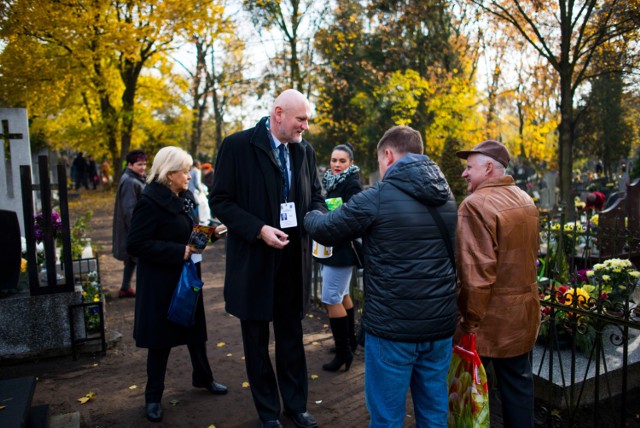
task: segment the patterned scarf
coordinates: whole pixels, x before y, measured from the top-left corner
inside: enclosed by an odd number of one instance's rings
[[[355,165],[351,165],[348,169],[336,175],[330,170],[332,169],[327,169],[322,180],[322,183],[326,191],[329,192],[333,191],[338,185],[346,180],[350,176],[358,172],[359,172],[359,167]]]

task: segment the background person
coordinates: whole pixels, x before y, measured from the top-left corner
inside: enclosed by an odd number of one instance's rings
[[[407,126],[396,126],[388,130],[377,145],[381,181],[353,196],[348,203],[325,215],[317,211],[310,212],[305,219],[305,227],[315,240],[325,245],[336,245],[363,236],[365,304],[361,324],[365,331],[365,397],[370,416],[370,427],[402,427],[406,413],[407,389],[411,388],[417,427],[447,427],[448,409],[448,389],[447,378],[452,352],[452,339],[457,323],[456,290],[456,274],[446,243],[445,235],[449,238],[452,253],[455,246],[456,204],[448,184],[437,165],[423,154],[424,147],[420,133]],[[440,229],[428,206],[440,213],[446,231]]]
[[[201,167],[202,179],[202,183],[206,186],[208,195],[210,195],[212,190],[214,175],[214,171],[212,165],[209,163],[203,163]]]
[[[138,292],[135,309],[134,336],[137,347],[148,348],[147,369],[147,383],[145,391],[146,415],[151,422],[161,421],[163,414],[161,401],[168,358],[172,347],[187,344],[193,368],[192,385],[197,388],[204,388],[213,394],[225,394],[228,387],[215,381],[208,361],[205,344],[207,337],[202,295],[198,301],[194,327],[187,328],[169,321],[167,315],[174,291],[180,277],[184,261],[192,257],[194,251],[187,245],[193,226],[199,222],[194,212],[195,201],[188,189],[192,159],[188,153],[177,147],[168,146],[159,150],[155,157],[143,194],[134,211],[126,251],[139,259],[137,276]]]
[[[100,169],[101,181],[104,188],[106,188],[111,184],[112,178],[111,173],[112,173],[110,164],[109,163],[107,159],[105,158],[103,162],[101,164]]]
[[[127,165],[119,181],[114,208],[112,242],[112,251],[115,258],[124,262],[123,278],[118,298],[132,297],[136,296],[135,290],[131,288],[130,284],[136,265],[136,259],[126,252],[127,238],[130,228],[133,211],[142,194],[145,185],[147,157],[142,150],[133,150],[127,154],[126,159]]]
[[[344,363],[346,371],[350,368],[353,358],[352,352],[358,347],[355,335],[355,312],[353,302],[349,295],[349,287],[354,266],[357,264],[351,243],[347,242],[341,245],[333,246],[332,257],[316,260],[323,265],[322,274],[322,303],[326,306],[335,343],[336,356],[332,361],[322,366],[325,371],[337,371]],[[335,147],[332,152],[330,160],[330,166],[325,173],[322,182],[326,192],[326,199],[340,198],[344,204],[349,201],[351,197],[363,189],[358,176],[359,168],[353,164],[353,154],[352,149],[349,145],[343,144]]]
[[[79,190],[82,185],[88,190],[89,189],[88,182],[88,165],[86,160],[84,156],[83,157],[83,152],[79,152],[76,156],[72,163],[72,167],[73,175],[75,183],[75,190]]]
[[[302,321],[308,304],[311,284],[311,240],[302,227],[302,218],[310,209],[326,209],[316,171],[316,157],[312,146],[301,137],[309,127],[310,105],[300,92],[289,89],[276,98],[270,116],[262,118],[255,127],[226,137],[222,143],[215,167],[215,177],[210,201],[213,212],[228,228],[226,270],[224,290],[226,311],[240,319],[248,378],[255,405],[262,427],[280,427],[281,396],[285,414],[297,427],[317,427],[316,419],[307,412],[308,385],[307,369],[303,341]],[[275,339],[276,372],[269,355],[269,325],[272,320]],[[287,220],[281,220],[286,213]]]
[[[496,379],[489,378],[490,385],[497,382],[502,404],[505,427],[534,427],[534,392],[530,355],[536,340],[540,323],[540,309],[536,271],[536,263],[539,244],[538,211],[530,195],[517,187],[512,177],[504,174],[509,161],[509,153],[504,145],[496,141],[488,140],[477,145],[471,150],[457,152],[457,156],[468,161],[462,176],[467,182],[468,197],[461,204],[458,212],[457,243],[457,260],[459,280],[458,304],[461,316],[459,327],[461,333],[477,333],[477,350],[485,367],[493,366]]]

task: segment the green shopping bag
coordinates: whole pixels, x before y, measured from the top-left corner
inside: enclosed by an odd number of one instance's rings
[[[489,398],[487,378],[486,373],[476,349],[476,334],[466,334],[461,337],[459,344],[454,346],[448,375],[449,395],[449,405],[448,426],[456,428],[472,428],[489,427],[490,423],[489,410]]]

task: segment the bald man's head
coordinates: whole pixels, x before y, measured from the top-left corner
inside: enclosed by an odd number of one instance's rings
[[[310,117],[310,106],[308,101],[304,95],[298,91],[293,89],[288,89],[281,93],[275,100],[270,120],[271,132],[279,141],[286,143],[298,143],[302,141],[302,136],[303,132],[309,129],[308,121]]]

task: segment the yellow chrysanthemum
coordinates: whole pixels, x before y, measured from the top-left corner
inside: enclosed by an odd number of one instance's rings
[[[565,305],[572,305],[574,295],[577,295],[577,300],[580,305],[586,306],[588,301],[590,297],[589,293],[581,288],[575,289],[571,288],[566,291],[564,295],[565,301]]]
[[[26,272],[27,270],[27,260],[23,258],[21,258],[21,263],[20,272]]]

